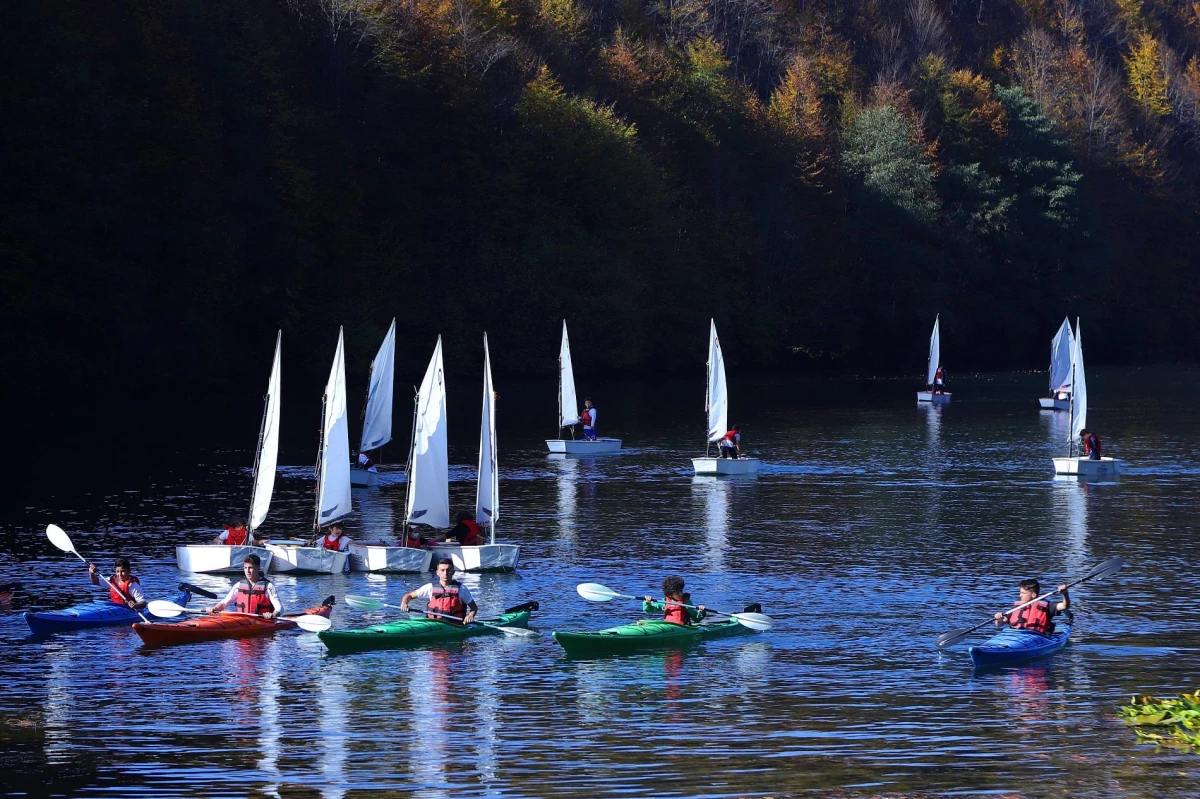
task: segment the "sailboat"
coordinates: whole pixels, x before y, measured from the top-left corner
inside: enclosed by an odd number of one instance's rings
[[[1064,318],[1063,322],[1051,343],[1051,360],[1049,374],[1049,396],[1039,398],[1040,408],[1044,410],[1069,410],[1071,391],[1071,368],[1074,345],[1074,336],[1068,319]]]
[[[1117,476],[1120,470],[1119,462],[1109,456],[1094,460],[1083,454],[1075,455],[1081,432],[1087,427],[1087,393],[1082,350],[1080,325],[1077,317],[1072,353],[1070,416],[1071,423],[1068,441],[1068,456],[1053,459],[1056,475],[1074,476],[1081,479],[1110,479]]]
[[[266,518],[271,501],[276,470],[280,430],[281,348],[281,331],[279,331],[266,395],[253,471],[248,532],[250,539]],[[242,573],[244,558],[252,553],[258,555],[265,572],[272,559],[272,553],[267,548],[244,545],[202,544],[198,545],[178,545],[176,549],[177,567],[183,571],[199,573]]]
[[[496,524],[499,518],[497,452],[497,442],[495,420],[495,394],[493,386],[486,332],[484,338],[484,369],[482,411],[475,520],[482,527],[487,526],[488,543],[480,546],[461,546],[450,543],[439,543],[434,548],[434,557],[439,560],[443,557],[450,557],[457,571],[484,572],[514,572],[521,552],[518,544],[497,544],[495,540]]]
[[[560,348],[559,365],[559,432],[561,437],[562,430],[569,427],[574,437],[574,426],[580,422],[567,329],[564,319]],[[568,440],[564,438],[545,440],[550,453],[563,454],[595,454],[616,452],[621,449],[621,438],[600,437],[594,440],[578,439],[572,438]]]
[[[707,370],[707,390],[705,410],[707,417],[706,452],[728,432],[728,394],[723,356],[715,326],[715,320],[710,320],[710,337]],[[728,458],[711,457],[692,458],[696,475],[735,475],[756,474],[759,460],[750,457]]]
[[[358,453],[373,451],[388,443],[392,437],[392,418],[395,342],[395,319],[393,319],[388,332],[371,366],[368,394],[363,416],[363,426]],[[365,468],[355,462],[351,466],[350,476],[352,487],[371,487],[377,485],[380,474],[373,468]]]
[[[444,528],[449,526],[448,480],[445,399],[441,339],[439,335],[434,352],[415,399],[413,431],[407,466],[406,528],[414,518],[420,519],[419,523]],[[351,568],[356,571],[408,573],[429,571],[433,554],[430,550],[415,547],[391,546],[382,541],[371,543],[352,543],[350,547]]]
[[[317,468],[317,485],[314,530],[318,536],[321,528],[351,513],[351,491],[343,332],[339,327],[339,338],[323,399],[323,421]],[[302,540],[272,540],[266,544],[274,556],[270,567],[274,572],[341,573],[345,567],[348,553],[331,551],[320,545],[309,546]]]
[[[931,336],[929,354],[927,365],[927,386],[933,385],[937,371],[941,364],[940,351],[939,315],[935,317],[935,322]],[[917,392],[917,402],[929,402],[933,404],[945,404],[951,402],[951,392],[935,392],[931,390]]]

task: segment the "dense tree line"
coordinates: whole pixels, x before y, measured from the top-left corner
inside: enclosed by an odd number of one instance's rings
[[[32,384],[157,389],[262,382],[275,329],[283,327],[290,367],[323,376],[341,323],[352,360],[365,365],[392,316],[399,316],[400,357],[413,371],[442,332],[452,369],[476,369],[479,332],[489,330],[498,368],[535,373],[553,369],[560,318],[568,317],[595,370],[691,369],[702,359],[708,316],[716,317],[733,366],[920,371],[933,315],[941,312],[944,346],[956,368],[1041,367],[1052,332],[1065,314],[1084,316],[1091,363],[1192,358],[1199,349],[1197,250],[1200,234],[1200,6],[1168,0],[426,0],[130,0],[107,3],[48,0],[8,8],[1,38],[3,323],[7,359]]]

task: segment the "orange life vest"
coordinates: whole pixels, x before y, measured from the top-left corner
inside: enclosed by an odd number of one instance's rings
[[[590,410],[586,409],[581,413],[581,421],[584,426],[592,426],[592,418]]]
[[[342,536],[338,535],[331,538],[332,531],[324,536],[322,542],[323,547],[327,550],[334,551],[339,551],[339,543]]]
[[[1010,613],[1008,619],[1009,624],[1012,628],[1028,630],[1045,635],[1053,634],[1054,628],[1050,613],[1049,602],[1040,601]]]
[[[736,446],[737,442],[737,438],[741,435],[736,431],[730,430],[722,437],[721,441],[726,441],[730,442],[730,445]]]
[[[934,380],[935,384],[944,382],[945,376],[944,369],[940,367],[935,372]]]
[[[1097,457],[1101,455],[1102,443],[1100,437],[1094,433],[1089,433],[1084,442],[1085,448],[1085,454],[1091,455],[1094,451]]]
[[[242,545],[247,543],[248,535],[247,527],[243,527],[235,528],[225,527],[226,535],[225,544],[232,546]]]
[[[113,602],[118,604],[125,605],[127,600],[132,600],[133,597],[129,590],[131,585],[139,582],[137,577],[131,575],[128,581],[121,583],[114,579],[110,580],[110,597]]]
[[[415,538],[408,535],[401,536],[398,546],[412,548],[422,548],[424,543],[423,539],[419,534]]]
[[[459,523],[468,528],[468,533],[464,538],[461,545],[466,546],[479,546],[483,544],[481,528],[476,521],[470,519],[466,519]]]
[[[461,619],[465,617],[467,610],[466,606],[459,597],[459,582],[451,580],[449,585],[444,587],[438,581],[432,584],[432,597],[427,603],[427,609],[435,612],[457,617]]]
[[[664,599],[665,609],[664,620],[670,623],[681,625],[689,625],[691,620],[688,614],[688,608],[682,603],[668,598]]]
[[[232,604],[228,610],[244,613],[261,614],[273,612],[275,608],[268,595],[268,588],[269,582],[264,578],[252,585],[244,579],[239,582],[236,587],[237,592]]]

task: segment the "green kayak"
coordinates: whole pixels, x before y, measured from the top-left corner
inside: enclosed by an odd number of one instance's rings
[[[734,620],[683,626],[656,619],[640,621],[594,632],[554,632],[553,637],[564,649],[568,655],[582,657],[611,654],[646,649],[684,647],[712,638],[751,633],[751,629]]]
[[[328,630],[318,633],[318,637],[328,648],[331,653],[338,654],[384,649],[414,648],[437,643],[457,641],[482,635],[503,635],[496,627],[528,627],[530,611],[508,612],[496,618],[486,620],[466,626],[437,619],[415,617],[358,629]]]

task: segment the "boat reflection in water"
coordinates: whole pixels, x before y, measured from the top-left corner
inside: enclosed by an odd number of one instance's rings
[[[693,476],[691,488],[694,506],[693,515],[699,515],[702,511],[705,522],[705,539],[704,556],[707,569],[714,572],[723,572],[726,567],[726,558],[729,548],[728,538],[730,522],[730,492],[736,488],[736,483],[711,476]]]
[[[347,699],[347,679],[340,671],[331,669],[328,673],[323,673],[319,679],[318,698],[320,710],[319,724],[321,735],[320,747],[321,799],[342,799],[345,795],[347,749],[348,743],[346,732],[348,728]]]
[[[579,469],[581,461],[575,458],[570,458],[565,455],[549,455],[552,467],[556,472],[558,535],[555,537],[560,550],[554,554],[557,560],[575,560],[577,539],[576,530],[576,521]]]

